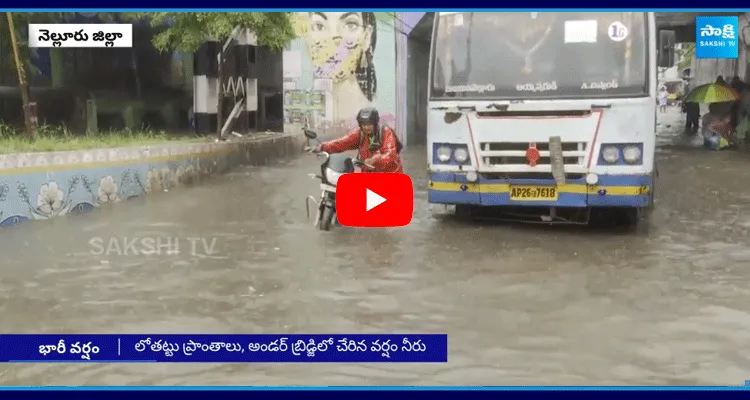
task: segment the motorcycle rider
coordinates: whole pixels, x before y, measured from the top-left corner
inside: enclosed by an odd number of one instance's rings
[[[353,150],[358,150],[358,158],[363,161],[366,166],[371,166],[372,168],[364,167],[362,172],[380,172],[403,173],[403,164],[399,153],[401,146],[393,129],[387,126],[380,126],[380,119],[379,112],[374,107],[368,107],[360,110],[356,117],[359,127],[352,130],[343,137],[332,141],[322,143],[309,150],[313,152],[325,152],[332,154]]]

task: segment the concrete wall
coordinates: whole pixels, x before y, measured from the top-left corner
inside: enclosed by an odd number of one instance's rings
[[[404,21],[403,16],[409,13],[396,13],[396,32],[395,36],[396,58],[396,75],[395,79],[396,93],[395,99],[396,103],[396,110],[402,110],[396,113],[396,120],[395,125],[397,133],[400,137],[401,141],[404,146],[410,146],[412,134],[409,129],[408,119],[411,113],[408,107],[409,102],[408,95],[409,90],[408,81],[408,35],[413,27]]]
[[[358,110],[371,105],[380,109],[381,119],[392,126],[396,124],[396,76],[395,19],[392,13],[356,13],[352,15],[342,12],[304,13],[295,13],[295,25],[298,36],[284,53],[285,109],[285,131],[299,131],[307,118],[310,126],[324,136],[340,135],[356,126],[355,117]]]
[[[245,103],[241,110],[232,130],[244,134],[257,130],[258,98],[258,80],[259,68],[256,50],[257,39],[253,33],[244,30],[236,38],[236,45],[231,48],[226,55],[226,60],[223,64],[221,82],[219,80],[219,69],[217,57],[224,44],[210,38],[200,46],[194,54],[193,91],[193,114],[195,131],[200,134],[217,133],[219,116],[218,101],[220,95],[223,97],[221,115],[224,123],[235,104],[236,99],[242,98],[244,93]]]
[[[407,109],[409,110],[407,123],[409,139],[410,143],[421,144],[426,143],[427,122],[428,90],[429,81],[428,79],[430,45],[420,40],[409,40],[408,43],[408,92]]]
[[[256,62],[258,67],[258,78],[259,86],[273,86],[271,87],[281,86],[282,82],[279,77],[283,76],[283,70],[282,59],[274,54],[270,49],[263,47],[258,47],[257,50]]]
[[[111,203],[137,198],[147,194],[163,192],[175,186],[193,182],[243,164],[264,164],[275,158],[298,154],[303,144],[303,135],[268,134],[236,142],[167,144],[158,146],[85,150],[75,151],[0,155],[0,227],[6,227],[23,221],[48,219],[70,214],[80,214]]]
[[[258,99],[257,128],[261,131],[283,131],[283,66],[282,53],[274,51],[267,47],[261,46],[256,48],[256,62],[258,69],[258,78],[257,82],[258,94]]]

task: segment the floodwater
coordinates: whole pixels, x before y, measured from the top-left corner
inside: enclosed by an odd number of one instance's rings
[[[29,364],[0,366],[0,385],[742,385],[750,376],[750,354],[745,350],[750,340],[750,155],[675,147],[660,148],[656,209],[644,229],[630,233],[458,221],[434,217],[426,202],[424,148],[410,148],[405,159],[416,189],[415,218],[409,227],[387,230],[336,229],[325,234],[315,230],[305,216],[304,197],[317,192],[317,184],[306,175],[317,170],[318,161],[309,155],[271,166],[241,169],[209,183],[75,217],[34,224],[0,232],[3,259],[0,274],[0,333],[448,333],[449,361],[445,364],[241,364]],[[147,244],[132,245],[132,238],[151,238],[161,245],[153,255],[141,254]]]

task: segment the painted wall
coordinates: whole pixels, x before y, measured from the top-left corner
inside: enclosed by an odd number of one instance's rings
[[[283,58],[285,131],[299,131],[307,119],[309,126],[323,136],[339,135],[356,126],[355,117],[358,110],[371,105],[379,109],[383,121],[395,127],[396,119],[396,72],[395,19],[392,13],[333,12],[311,13],[295,13],[294,19],[298,38],[291,43]]]
[[[118,148],[42,153],[28,153],[0,155],[0,228],[31,220],[43,220],[68,215],[80,214],[108,204],[141,197],[146,194],[165,191],[175,186],[195,181],[213,174],[223,172],[235,166],[247,164],[262,165],[272,159],[299,153],[303,140],[303,135],[283,135],[274,134],[263,137],[259,135],[253,139],[233,142],[172,144],[149,147]]]
[[[427,103],[429,60],[433,13],[415,12],[396,13],[401,33],[397,37],[398,67],[397,82],[399,93],[397,109],[405,111],[400,113],[397,125],[401,131],[406,132],[406,139],[404,143],[408,145],[425,143],[427,127]]]

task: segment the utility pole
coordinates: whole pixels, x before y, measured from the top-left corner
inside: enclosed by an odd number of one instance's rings
[[[13,17],[11,12],[6,12],[7,16],[10,36],[19,82],[19,87],[21,94],[24,115],[25,125],[28,137],[32,140],[36,140],[37,136],[36,126],[38,120],[36,111],[36,103],[29,102],[29,92],[24,65],[21,60],[20,55],[19,45],[17,40]]]
[[[217,55],[217,122],[217,139],[222,140],[223,115],[224,111],[222,107],[223,103],[224,90],[223,89],[223,78],[224,70],[223,72],[224,53],[223,49],[219,49],[219,53]]]

